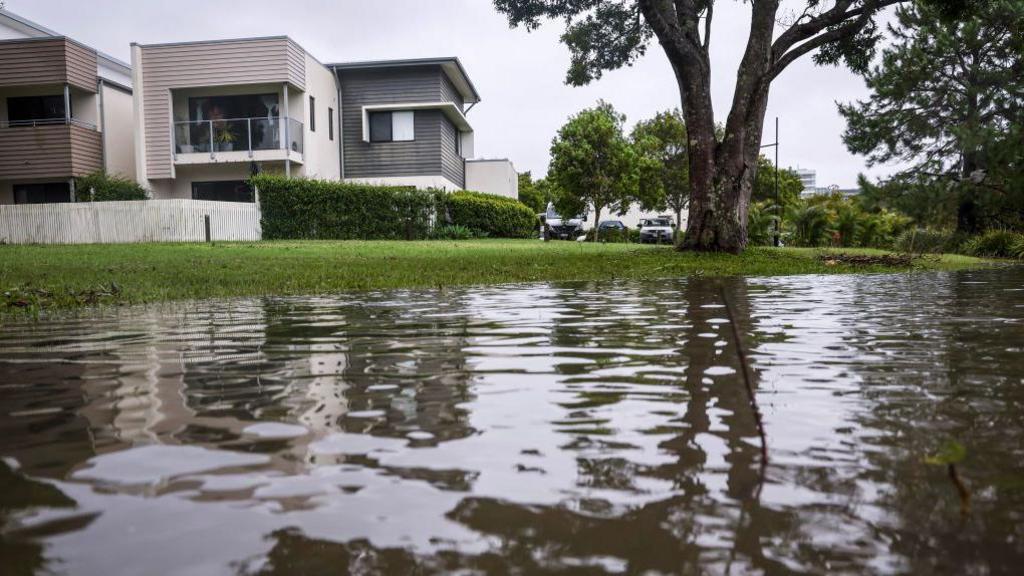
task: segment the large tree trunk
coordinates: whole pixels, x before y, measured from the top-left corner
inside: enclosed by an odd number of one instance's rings
[[[680,249],[740,253],[746,246],[748,205],[755,175],[769,87],[772,79],[772,38],[779,1],[767,0],[752,3],[752,19],[746,49],[738,70],[735,91],[721,142],[717,141],[711,95],[710,62],[707,44],[701,40],[695,3],[689,2],[672,2],[668,0],[641,0],[640,7],[666,53],[677,78],[689,139],[690,195],[688,227]],[[684,18],[673,18],[678,6]]]
[[[600,215],[603,207],[595,204],[595,210],[594,233],[594,241],[595,243],[599,241],[600,221]]]

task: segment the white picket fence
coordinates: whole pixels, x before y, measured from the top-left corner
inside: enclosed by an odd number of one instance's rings
[[[206,240],[205,217],[210,216],[211,241],[256,241],[261,239],[260,214],[258,204],[175,199],[171,200],[157,200],[21,205],[0,205],[0,243],[17,244],[74,244],[164,242],[202,242]]]

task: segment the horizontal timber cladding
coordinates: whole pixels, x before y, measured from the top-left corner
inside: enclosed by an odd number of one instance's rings
[[[363,106],[410,103],[453,102],[462,108],[462,100],[439,65],[433,66],[404,66],[389,68],[339,70],[342,93],[342,129],[345,158],[345,178],[360,178],[443,175],[453,182],[462,185],[464,181],[464,165],[456,147],[456,129],[440,110],[415,110],[415,141],[368,143],[363,141]]]
[[[50,178],[65,179],[71,176],[78,176],[99,170],[102,166],[101,133],[93,129],[75,125],[52,125],[33,127],[16,127],[0,129],[0,179],[35,178]]]
[[[305,53],[301,47],[286,37],[193,43],[141,46],[141,87],[147,175],[151,179],[171,178],[173,155],[170,141],[171,127],[171,90],[189,88],[251,84],[286,83],[305,91]]]
[[[86,91],[95,93],[97,89],[97,53],[93,50],[64,37],[47,37],[0,41],[0,87],[66,83]]]

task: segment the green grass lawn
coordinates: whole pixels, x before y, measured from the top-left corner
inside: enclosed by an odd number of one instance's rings
[[[743,255],[680,253],[668,247],[527,240],[475,240],[471,241],[283,241],[250,243],[44,246],[0,246],[0,313],[103,304],[138,303],[219,297],[274,295],[314,295],[356,290],[569,280],[670,278],[688,275],[777,275],[821,273],[878,272],[908,269],[873,265],[829,265],[820,260],[818,250],[790,248],[750,248]],[[951,255],[915,262],[913,269],[952,269],[979,266],[986,262],[975,258]],[[856,250],[861,253],[883,252]]]

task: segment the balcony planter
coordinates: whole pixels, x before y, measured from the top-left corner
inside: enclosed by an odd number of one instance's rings
[[[217,142],[216,149],[220,152],[229,152],[233,151],[234,147],[234,142]]]

